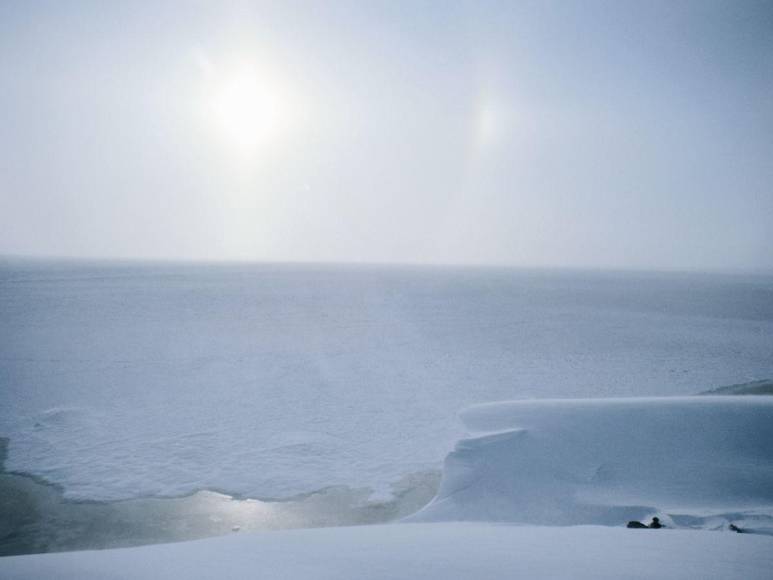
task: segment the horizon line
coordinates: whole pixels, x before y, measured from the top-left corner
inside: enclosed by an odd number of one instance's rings
[[[378,267],[391,268],[438,268],[461,269],[508,270],[566,271],[608,273],[742,275],[773,276],[773,266],[769,268],[751,267],[706,267],[626,266],[607,264],[536,264],[501,262],[436,262],[414,261],[362,260],[310,260],[239,258],[152,257],[132,256],[79,256],[75,255],[0,253],[0,261],[13,261],[121,264],[130,263],[152,265],[176,265],[227,266],[242,265],[265,266]]]

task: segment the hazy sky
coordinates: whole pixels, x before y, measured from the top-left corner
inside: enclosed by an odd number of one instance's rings
[[[268,260],[475,263],[650,268],[773,268],[773,2],[714,1],[412,2],[36,2],[0,0],[0,254]]]

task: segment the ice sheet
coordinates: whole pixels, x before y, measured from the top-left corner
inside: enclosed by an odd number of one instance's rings
[[[10,439],[7,469],[33,474],[63,486],[66,498],[103,500],[147,496],[176,496],[207,488],[257,498],[287,497],[333,485],[370,487],[385,496],[391,483],[406,474],[436,468],[464,431],[455,416],[460,408],[487,401],[531,397],[584,397],[689,394],[717,386],[773,377],[773,285],[769,278],[718,276],[426,268],[253,265],[199,265],[6,261],[0,267],[0,435]]]

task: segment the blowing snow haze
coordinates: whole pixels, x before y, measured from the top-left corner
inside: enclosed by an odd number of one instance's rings
[[[110,257],[490,264],[682,269],[771,269],[773,198],[773,5],[768,1],[700,1],[672,2],[161,2],[2,2],[0,10],[0,254]]]

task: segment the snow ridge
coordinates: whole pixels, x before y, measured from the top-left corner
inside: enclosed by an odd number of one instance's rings
[[[460,414],[472,436],[460,441],[446,460],[442,484],[436,499],[408,521],[441,521],[448,520],[502,521],[550,525],[620,525],[631,519],[643,519],[656,514],[673,527],[726,527],[730,522],[765,529],[773,527],[773,399],[710,396],[700,397],[518,401],[473,406]]]

